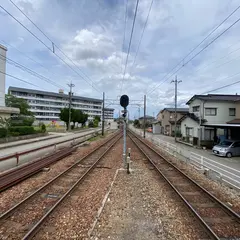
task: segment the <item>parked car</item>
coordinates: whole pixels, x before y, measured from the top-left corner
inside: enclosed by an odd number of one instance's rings
[[[152,133],[153,129],[152,131],[152,127],[148,127],[150,128],[147,128],[147,131]]]
[[[240,140],[225,140],[219,143],[219,144],[214,146],[212,150],[213,154],[220,156],[228,157],[229,158],[233,156],[237,156],[240,155]]]

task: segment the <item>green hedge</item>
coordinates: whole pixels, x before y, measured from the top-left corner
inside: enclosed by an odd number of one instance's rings
[[[3,128],[0,128],[0,138],[3,138],[7,136],[7,130]]]
[[[19,135],[23,135],[34,134],[35,132],[34,128],[30,126],[16,126],[14,127],[10,127],[9,129],[10,135],[19,136]]]

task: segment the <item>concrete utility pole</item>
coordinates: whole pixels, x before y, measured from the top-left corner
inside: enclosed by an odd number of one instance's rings
[[[146,135],[146,95],[144,95],[144,137],[143,135],[144,139]]]
[[[103,92],[103,98],[102,113],[102,136],[104,136],[104,124],[105,118],[104,114],[105,102],[105,92]]]
[[[70,84],[66,84],[70,87],[69,98],[69,113],[68,128],[68,132],[70,130],[71,116],[71,111],[72,97],[73,93],[72,92],[72,88],[76,86],[71,82]]]
[[[175,142],[177,139],[176,140],[177,135],[176,137],[177,123],[177,86],[181,81],[182,83],[181,79],[180,81],[177,80],[177,76],[175,76],[175,80],[172,80],[171,83],[174,82],[175,84],[175,132],[174,130]]]

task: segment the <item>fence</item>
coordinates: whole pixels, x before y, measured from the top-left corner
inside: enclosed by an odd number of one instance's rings
[[[57,142],[42,146],[36,148],[30,149],[23,151],[0,157],[0,163],[4,163],[4,165],[1,165],[0,170],[3,171],[15,166],[17,166],[26,162],[38,159],[39,157],[43,157],[51,153],[56,152],[56,151],[69,146],[73,146],[78,144],[89,139],[90,138],[96,133],[98,133],[102,131],[99,129],[97,130],[89,131],[83,135],[76,137],[75,134],[73,138],[72,138]]]
[[[152,134],[146,133],[146,138],[158,146],[160,146],[163,150],[176,157],[179,156],[183,157],[186,162],[188,162],[193,165],[200,170],[204,170],[207,174],[208,177],[225,183],[239,190],[240,190],[240,171],[225,165],[196,153],[190,151],[186,152],[180,147],[176,145],[156,137]],[[136,129],[132,127],[129,128],[141,136],[143,136],[143,134],[142,130]]]

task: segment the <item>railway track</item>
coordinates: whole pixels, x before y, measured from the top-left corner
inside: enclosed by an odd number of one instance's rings
[[[31,239],[35,235],[47,218],[56,208],[72,191],[91,171],[100,161],[111,148],[118,142],[123,133],[119,132],[105,142],[90,152],[89,154],[78,161],[63,172],[34,192],[29,196],[4,213],[0,217],[0,239]]]
[[[240,239],[240,216],[227,206],[215,197],[209,192],[189,177],[178,168],[162,156],[152,147],[146,142],[132,132],[128,132],[129,136],[139,149],[160,174],[163,178],[177,194],[186,205],[189,210],[196,218],[202,226],[208,235],[210,239],[227,240],[234,240]]]
[[[61,150],[53,154],[51,154],[45,157],[29,163],[24,164],[18,167],[12,169],[1,174],[0,175],[0,193],[5,190],[14,185],[35,174],[40,171],[45,167],[46,167],[55,162],[66,157],[71,154],[77,149],[75,148],[68,147],[63,150]]]

